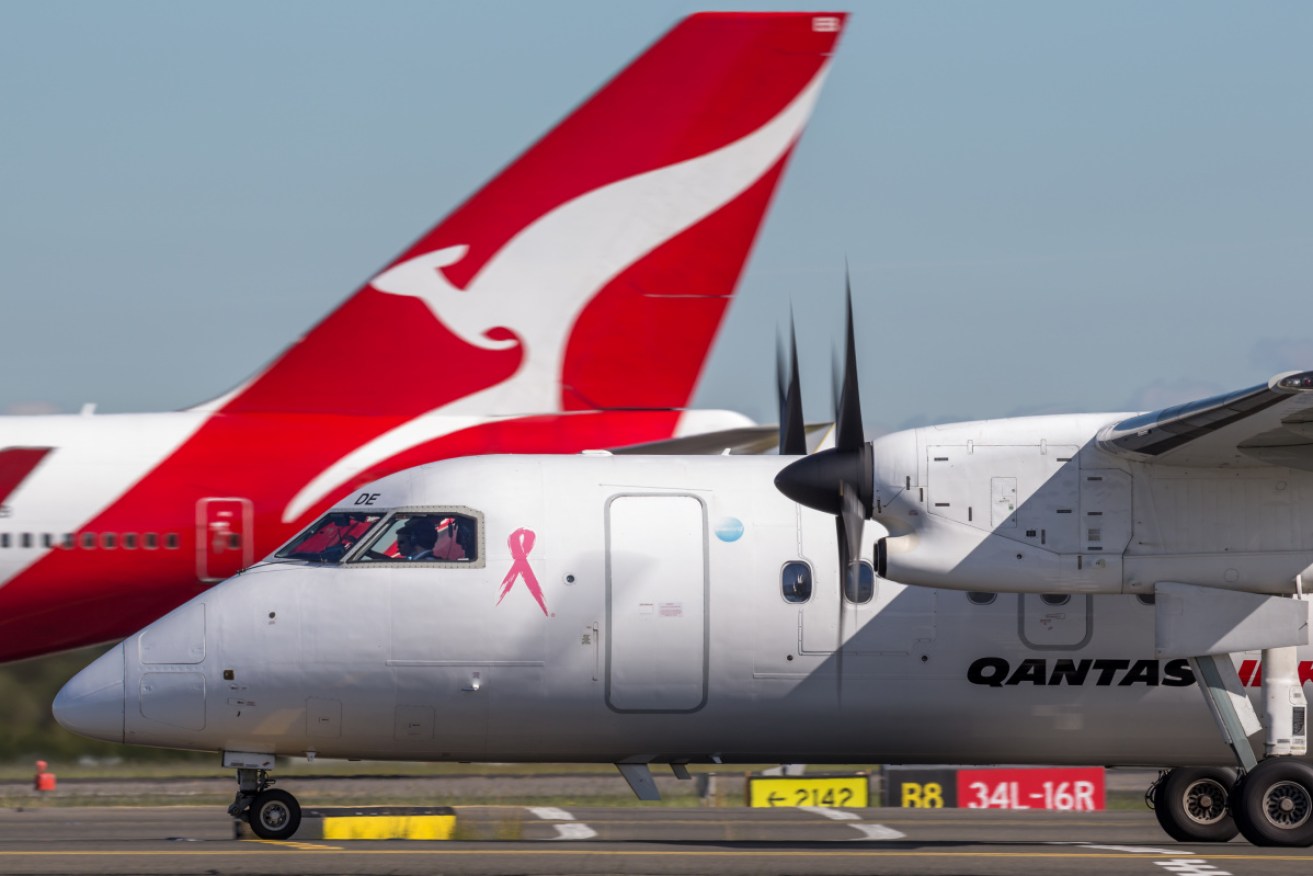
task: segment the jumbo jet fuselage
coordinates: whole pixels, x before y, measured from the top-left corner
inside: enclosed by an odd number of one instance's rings
[[[461,563],[411,562],[359,547],[342,562],[272,560],[225,582],[124,642],[70,683],[55,704],[60,720],[80,733],[133,743],[240,753],[391,759],[630,762],[839,761],[999,763],[1226,764],[1231,756],[1212,725],[1187,660],[1155,660],[1153,601],[1128,594],[991,594],[929,589],[878,579],[841,600],[832,518],[783,498],[771,481],[787,458],[579,457],[477,457],[440,463],[391,476],[340,503],[337,514],[371,512],[384,527],[391,514],[461,515],[478,523],[477,559]],[[1257,683],[1256,653],[1238,655],[1246,683]],[[1300,652],[1302,678],[1313,681],[1313,653]]]

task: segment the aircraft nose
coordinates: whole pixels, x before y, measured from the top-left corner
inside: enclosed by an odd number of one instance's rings
[[[125,694],[125,668],[124,645],[120,643],[74,676],[57,694],[52,706],[53,715],[60,725],[72,732],[86,737],[115,742],[124,742]]]

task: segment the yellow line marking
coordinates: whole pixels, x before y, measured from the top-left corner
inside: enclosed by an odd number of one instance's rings
[[[637,857],[778,858],[850,857],[873,858],[885,857],[898,858],[1063,858],[1109,860],[1140,860],[1198,858],[1214,861],[1313,861],[1313,854],[1216,854],[1187,851],[1135,855],[1120,853],[1009,852],[971,851],[927,851],[837,848],[833,850],[738,850],[720,851],[674,850],[526,849],[501,849],[485,845],[475,848],[454,849],[445,845],[441,848],[347,848],[304,844],[307,852],[330,852],[341,855],[517,856],[578,856],[582,857],[623,856]],[[0,857],[81,857],[85,856],[142,857],[167,856],[179,857],[254,854],[255,853],[210,849],[209,850],[0,851]],[[302,844],[257,841],[292,847]]]
[[[244,842],[257,843],[290,848],[307,851],[318,851],[333,850],[340,851],[345,850],[344,847],[309,843],[305,842],[272,840],[253,838],[241,841]]]

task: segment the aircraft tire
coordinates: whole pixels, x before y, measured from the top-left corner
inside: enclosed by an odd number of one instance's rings
[[[1228,842],[1240,831],[1228,810],[1232,790],[1236,783],[1236,771],[1227,768],[1205,767],[1201,768],[1176,768],[1169,771],[1163,778],[1154,792],[1154,813],[1160,825],[1167,834],[1179,842]]]
[[[259,793],[251,804],[248,813],[248,821],[254,833],[262,839],[285,840],[294,835],[301,822],[301,808],[293,795],[283,790],[271,789]]]
[[[1232,815],[1241,834],[1255,846],[1285,846],[1304,847],[1313,846],[1313,767],[1289,757],[1271,757],[1261,762],[1238,782],[1232,796]]]

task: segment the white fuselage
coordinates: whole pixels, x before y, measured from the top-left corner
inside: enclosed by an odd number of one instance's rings
[[[834,518],[802,508],[774,490],[772,476],[788,460],[775,457],[533,457],[468,457],[401,472],[368,488],[374,510],[460,506],[482,514],[482,561],[466,568],[269,561],[230,579],[131,637],[70,683],[55,704],[62,722],[86,734],[176,748],[377,759],[634,762],[703,761],[1193,764],[1230,762],[1184,661],[1154,661],[1154,608],[1133,595],[1070,595],[1064,603],[1028,593],[981,597],[878,580],[871,603],[840,606]],[[789,563],[809,565],[813,589],[807,601],[789,602],[782,579]],[[1313,675],[1313,653],[1300,653],[1305,681]],[[535,534],[529,551],[512,535],[521,529]],[[541,588],[545,610],[533,596],[525,571]],[[362,499],[354,494],[338,507],[349,511]]]

